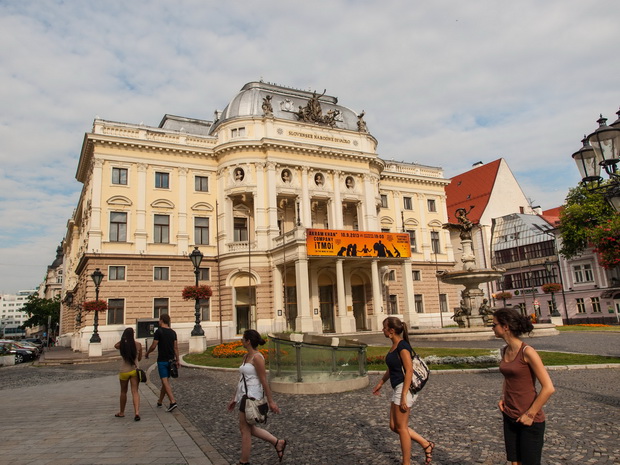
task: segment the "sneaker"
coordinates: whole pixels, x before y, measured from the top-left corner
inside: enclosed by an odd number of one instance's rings
[[[165,411],[170,412],[176,408],[177,408],[177,403],[172,403],[167,409],[167,410]]]
[[[159,402],[157,402],[157,407],[160,408],[161,408],[163,404]]]

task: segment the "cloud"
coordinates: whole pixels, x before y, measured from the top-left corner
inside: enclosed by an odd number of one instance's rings
[[[615,43],[620,5],[616,0],[597,0],[594,4],[578,0],[461,2],[450,0],[411,4],[395,0],[382,1],[324,0],[302,3],[276,1],[248,2],[182,1],[86,2],[77,0],[0,3],[0,102],[0,219],[1,223],[0,290],[11,291],[35,285],[54,256],[82,187],[74,178],[84,133],[91,129],[94,117],[156,126],[165,113],[212,120],[214,109],[222,110],[246,82],[260,79],[292,87],[329,92],[354,111],[365,110],[369,130],[379,140],[379,156],[443,167],[448,178],[469,169],[473,162],[505,158],[526,193],[544,208],[556,207],[579,178],[570,155],[579,148],[582,135],[594,131],[599,112],[613,120],[620,101],[620,88],[617,84],[620,66],[611,50]],[[26,261],[30,263],[18,272],[13,268]]]

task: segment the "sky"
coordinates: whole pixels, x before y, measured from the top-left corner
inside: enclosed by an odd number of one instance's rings
[[[364,110],[369,131],[378,141],[379,157],[442,167],[447,178],[471,169],[472,164],[504,158],[532,204],[547,209],[561,205],[569,189],[580,181],[571,155],[581,147],[581,137],[594,131],[601,112],[612,123],[620,106],[620,62],[616,49],[620,19],[620,0],[476,0],[436,0],[429,2],[398,0],[231,1],[191,0],[105,0],[0,0],[0,294],[35,288],[41,283],[63,237],[83,186],[74,179],[82,143],[95,118],[157,126],[165,114],[212,120],[215,109],[221,111],[246,83],[261,80],[298,89],[324,91],[358,113]]]

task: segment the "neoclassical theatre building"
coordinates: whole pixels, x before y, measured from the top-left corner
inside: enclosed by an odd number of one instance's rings
[[[65,272],[61,325],[62,343],[84,351],[93,330],[93,315],[82,311],[81,302],[95,299],[95,287],[90,275],[98,268],[104,273],[98,296],[108,302],[108,310],[99,314],[99,331],[104,349],[112,347],[124,328],[168,312],[181,341],[187,341],[195,319],[195,302],[182,300],[182,288],[195,283],[194,269],[189,257],[196,246],[204,256],[199,272],[200,283],[212,286],[213,296],[200,304],[201,324],[208,339],[231,338],[252,327],[262,332],[289,330],[319,333],[345,333],[380,329],[382,320],[389,314],[397,315],[413,326],[438,326],[440,307],[448,318],[459,299],[456,288],[436,282],[436,270],[454,268],[454,256],[448,231],[441,228],[446,221],[445,180],[441,168],[383,160],[377,153],[377,141],[369,132],[363,115],[339,104],[336,97],[259,82],[247,83],[222,112],[216,111],[213,121],[166,115],[157,127],[95,119],[91,133],[86,133],[75,177],[84,186],[63,243]]]

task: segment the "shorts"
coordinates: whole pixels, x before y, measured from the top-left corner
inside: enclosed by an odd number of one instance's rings
[[[520,462],[524,465],[540,465],[544,440],[545,422],[534,423],[530,426],[526,426],[509,417],[503,412],[505,447],[508,461],[516,462]]]
[[[130,379],[132,377],[137,376],[137,373],[135,369],[129,372],[123,372],[119,373],[119,379],[122,381],[126,381]]]
[[[393,389],[392,403],[399,405],[401,404],[401,398],[403,386],[404,383],[400,383]],[[413,396],[409,390],[406,398],[407,402],[407,406],[410,408],[412,407],[418,395]]]
[[[157,362],[158,370],[158,371],[160,378],[170,378],[170,363],[167,361],[159,361]]]

